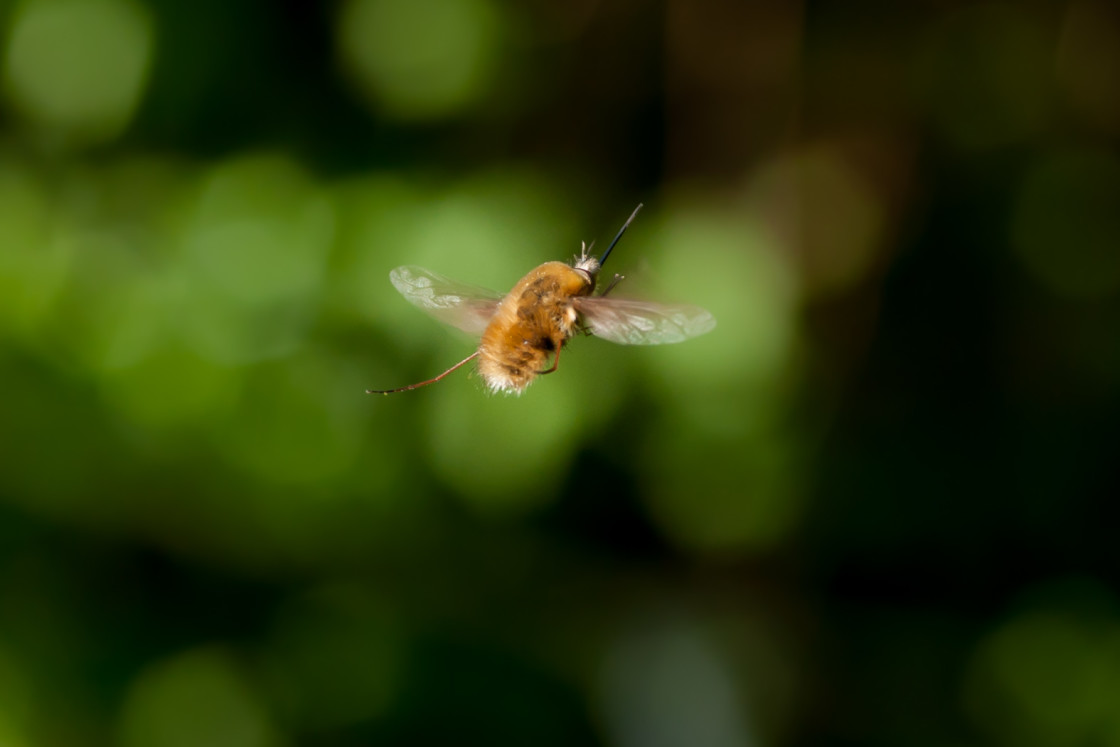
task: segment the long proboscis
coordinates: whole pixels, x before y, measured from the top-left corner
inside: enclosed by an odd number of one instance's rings
[[[386,395],[415,389],[439,382],[448,375],[474,359],[480,354],[477,351],[466,358],[452,366],[440,374],[433,378],[425,381],[389,390],[366,390],[366,394],[381,394]]]
[[[629,226],[643,206],[640,202],[631,215],[619,231],[599,260],[599,265],[602,266],[615,246],[619,241]]]

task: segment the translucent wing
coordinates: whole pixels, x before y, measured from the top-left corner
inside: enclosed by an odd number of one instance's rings
[[[431,271],[415,266],[402,266],[390,271],[390,279],[393,285],[408,301],[427,312],[440,321],[474,335],[481,335],[489,323],[501,299],[501,295],[484,288],[454,281]]]
[[[708,311],[697,306],[665,304],[626,299],[599,297],[580,297],[575,300],[576,309],[583,315],[584,323],[592,334],[615,343],[627,345],[646,345],[675,343],[706,333],[715,327],[716,321]]]

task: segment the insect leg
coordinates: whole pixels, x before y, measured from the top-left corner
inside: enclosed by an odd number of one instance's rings
[[[604,297],[626,277],[619,274],[615,274],[612,280],[600,295],[600,297]]]
[[[548,374],[554,372],[558,369],[560,354],[563,344],[561,344],[555,346],[554,359],[553,364],[550,369],[538,372],[541,374]]]
[[[432,384],[437,382],[475,358],[479,355],[479,350],[435,377],[429,380],[389,390],[366,390],[366,394],[388,394],[411,390]]]

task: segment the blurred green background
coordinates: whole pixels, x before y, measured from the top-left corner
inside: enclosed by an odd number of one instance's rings
[[[910,4],[849,2],[364,0],[319,3],[198,0],[0,0],[0,746],[601,745],[608,747],[843,745],[1120,745],[1120,509],[1120,10],[1104,0]],[[487,396],[476,376],[462,371],[435,387],[385,398],[362,393],[427,378],[469,353],[473,344],[416,311],[389,286],[388,270],[406,262],[503,291],[536,264],[576,254],[581,240],[608,240],[639,200],[647,205],[606,269],[627,274],[628,293],[707,306],[720,322],[713,333],[676,347],[628,348],[577,338],[559,370],[518,398]]]

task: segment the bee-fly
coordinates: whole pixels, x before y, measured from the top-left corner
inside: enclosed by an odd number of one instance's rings
[[[410,302],[444,322],[482,338],[477,351],[432,379],[390,390],[366,390],[372,394],[387,394],[419,388],[436,382],[476,358],[479,372],[491,391],[521,394],[537,375],[557,371],[562,347],[580,330],[619,344],[642,345],[674,343],[711,331],[716,321],[708,311],[691,305],[670,305],[606,296],[623,277],[617,274],[600,295],[593,295],[601,267],[641,208],[639,204],[600,258],[593,257],[586,243],[572,265],[556,261],[546,262],[528,273],[503,297],[485,289],[459,283],[417,266],[402,266],[391,271],[390,278],[395,288]]]

